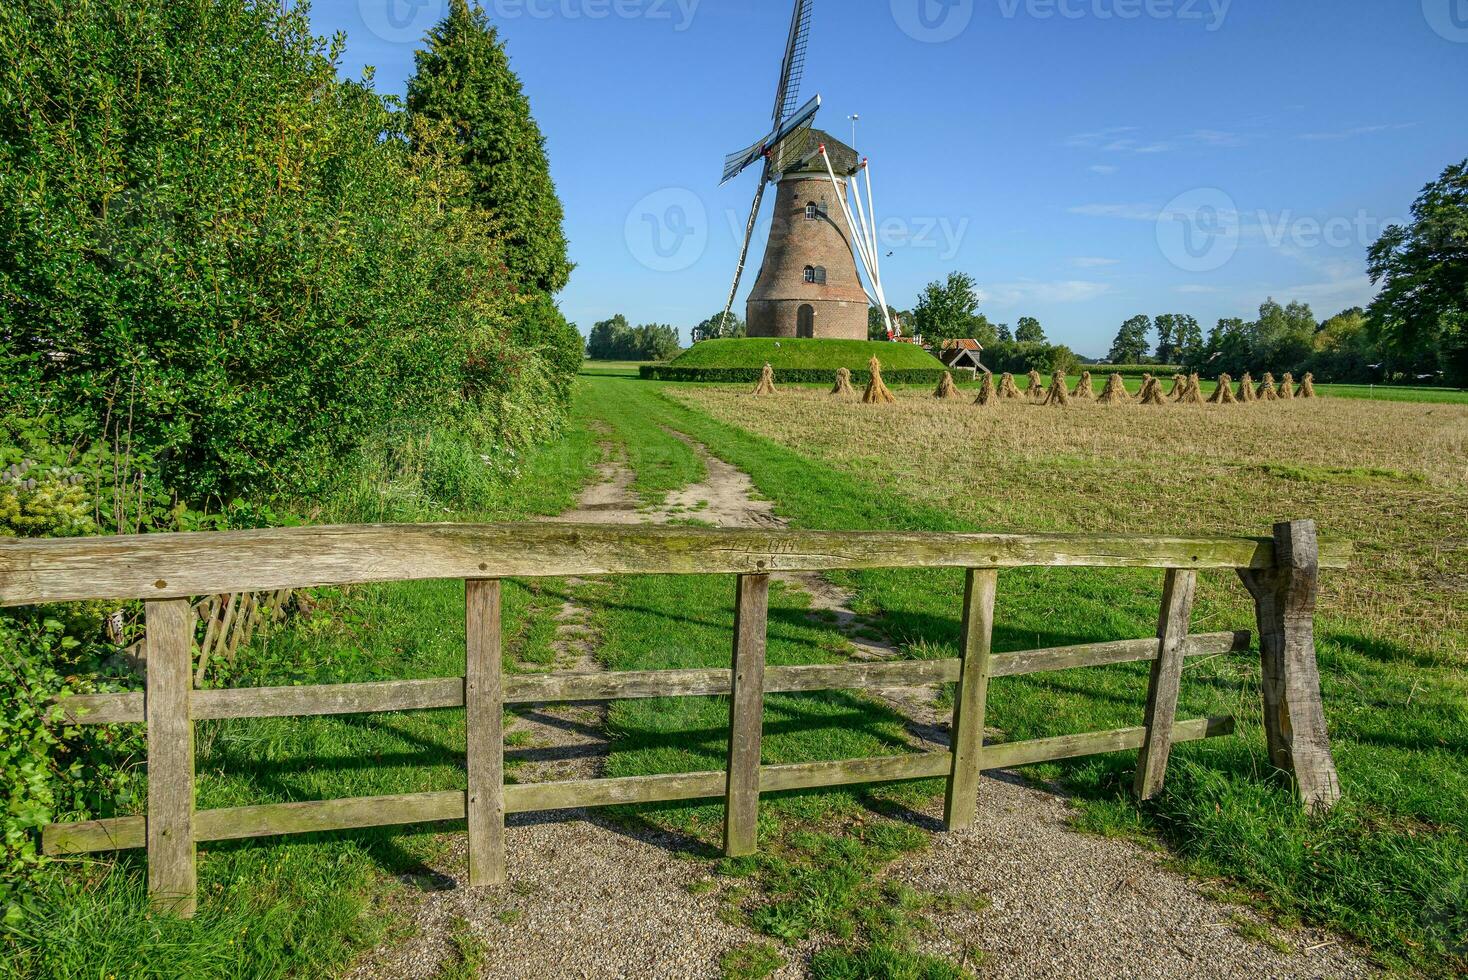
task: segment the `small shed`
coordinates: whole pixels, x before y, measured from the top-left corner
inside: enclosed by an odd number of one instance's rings
[[[951,339],[943,341],[941,349],[936,353],[940,360],[950,371],[964,371],[973,376],[985,370],[981,357],[984,348],[978,340],[971,339]]]

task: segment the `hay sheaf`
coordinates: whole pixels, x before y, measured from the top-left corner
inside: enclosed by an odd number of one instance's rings
[[[1122,375],[1113,373],[1109,377],[1107,383],[1097,401],[1103,405],[1118,405],[1131,403],[1132,397],[1126,388]]]
[[[752,393],[754,395],[772,395],[776,393],[776,389],[774,383],[774,372],[770,363],[766,362],[762,368],[760,380]]]
[[[1184,389],[1177,400],[1179,404],[1185,404],[1200,405],[1205,403],[1201,390],[1201,382],[1198,374],[1194,373],[1187,376]]]
[[[864,404],[886,404],[895,403],[896,400],[882,379],[880,362],[876,357],[872,357],[869,362],[870,379],[862,398]]]
[[[1292,373],[1286,372],[1282,377],[1278,392],[1278,396],[1280,400],[1293,400],[1295,396],[1295,382]]]
[[[950,400],[960,398],[960,393],[955,384],[951,373],[946,370],[933,394],[936,399]]]
[[[1216,388],[1212,396],[1208,400],[1210,404],[1236,404],[1237,400],[1234,395],[1232,387],[1233,381],[1229,374],[1224,373],[1219,376]]]
[[[1257,401],[1255,385],[1249,372],[1245,372],[1240,378],[1237,399],[1239,403],[1252,403]]]
[[[999,393],[1001,398],[1011,400],[1021,400],[1023,396],[1016,384],[1014,377],[1011,373],[1004,373],[1002,376]]]
[[[995,385],[992,373],[985,371],[975,403],[981,406],[988,406],[997,404],[1001,397]]]
[[[1300,383],[1297,397],[1307,399],[1315,399],[1317,396],[1314,386],[1313,373],[1307,372],[1304,375]]]
[[[1092,401],[1096,399],[1096,394],[1091,373],[1088,371],[1083,371],[1072,394],[1073,399]]]
[[[1053,405],[1066,406],[1070,402],[1067,389],[1066,378],[1063,372],[1057,371],[1053,376],[1051,384],[1046,394],[1043,404],[1048,406]]]
[[[1258,386],[1256,393],[1257,399],[1261,401],[1277,401],[1279,396],[1275,380],[1271,372],[1266,372]]]
[[[1166,406],[1167,400],[1162,389],[1161,383],[1154,377],[1149,374],[1144,376],[1144,382],[1138,399],[1140,404],[1145,405]]]
[[[843,366],[837,370],[835,376],[835,382],[830,394],[834,396],[847,396],[854,395],[855,391],[851,383],[851,371]]]
[[[1175,401],[1180,401],[1186,392],[1187,388],[1187,376],[1183,374],[1175,374],[1173,377],[1172,387],[1168,392],[1166,397],[1170,400]]]
[[[1046,394],[1046,387],[1042,378],[1038,371],[1031,369],[1028,375],[1028,385],[1025,391],[1025,395],[1032,400],[1037,401],[1042,401]]]

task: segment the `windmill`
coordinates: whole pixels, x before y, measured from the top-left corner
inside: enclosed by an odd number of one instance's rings
[[[875,211],[871,208],[871,180],[867,162],[834,137],[812,128],[821,103],[819,95],[799,105],[799,92],[811,30],[813,0],[796,0],[777,86],[771,131],[748,147],[725,157],[722,184],[762,161],[761,172],[722,321],[726,326],[741,282],[767,185],[779,184],[775,219],[758,279],[749,300],[749,336],[831,337],[866,339],[869,307],[878,306],[882,311],[890,338],[894,332],[881,283]],[[868,199],[865,207],[855,177],[865,172]],[[859,259],[873,288],[869,293],[855,265]]]

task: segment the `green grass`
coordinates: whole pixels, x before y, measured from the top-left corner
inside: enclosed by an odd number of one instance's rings
[[[585,360],[579,373],[584,377],[637,377],[642,364],[649,362]]]
[[[1275,916],[1340,929],[1367,943],[1388,966],[1447,976],[1468,969],[1468,847],[1468,688],[1460,672],[1373,636],[1351,620],[1323,619],[1319,645],[1331,732],[1347,799],[1329,818],[1308,819],[1265,764],[1255,665],[1223,657],[1191,665],[1179,709],[1186,716],[1233,712],[1241,723],[1239,736],[1177,747],[1163,797],[1139,809],[1128,794],[1134,752],[1036,767],[1034,777],[1060,780],[1076,796],[1086,830],[1164,841],[1184,868],[1219,880]],[[294,976],[328,974],[394,927],[383,903],[438,862],[462,825],[321,835],[201,847],[201,915],[189,924],[146,913],[140,853],[94,863],[68,862],[49,878],[24,929],[0,939],[0,975],[52,977]],[[944,899],[890,889],[882,879],[888,860],[922,842],[907,825],[871,814],[931,801],[941,786],[928,782],[777,795],[761,805],[759,858],[719,865],[731,914],[765,934],[773,945],[745,947],[722,964],[730,976],[759,976],[801,935],[823,935],[829,946],[807,965],[821,977],[942,977],[962,974],[913,950],[924,907]],[[608,443],[635,469],[635,488],[650,502],[705,475],[702,461],[680,432],[744,471],[792,524],[809,528],[988,530],[983,513],[919,503],[900,486],[873,482],[867,464],[838,466],[688,407],[655,384],[595,374],[580,383],[573,428],[564,442],[527,455],[490,517],[562,510]],[[360,717],[232,721],[199,725],[200,807],[462,787],[462,710]],[[413,583],[323,592],[320,614],[242,653],[245,683],[306,683],[445,676],[463,671],[462,585]],[[732,623],[732,577],[633,576],[595,583],[577,590],[604,642],[599,655],[612,670],[727,665]],[[1161,575],[1135,570],[1007,571],[1000,579],[996,651],[1149,635],[1154,630]],[[1147,671],[1135,665],[995,681],[988,718],[1005,739],[1022,739],[1139,724]],[[722,768],[729,708],[720,698],[620,702],[611,708],[609,776]],[[767,764],[902,752],[901,720],[880,703],[854,692],[769,697],[763,751]],[[953,569],[836,574],[910,657],[955,656],[963,576]],[[804,594],[777,587],[771,595],[769,660],[787,664],[840,662],[847,642],[825,619],[809,617]],[[505,590],[510,669],[534,669],[544,658],[549,618],[565,586],[512,584]],[[723,812],[715,804],[622,808],[617,817],[693,836],[712,854]],[[1207,574],[1193,625],[1199,631],[1246,626],[1236,582]],[[1377,481],[1391,478],[1260,459],[1258,465],[1291,467],[1279,480]],[[1056,524],[1047,507],[1066,490],[1052,481],[1019,504],[1038,527]],[[459,962],[472,965],[476,948],[463,930]]]
[[[886,370],[941,370],[942,364],[934,357],[914,344],[844,340],[739,338],[704,341],[688,349],[670,362],[669,366],[679,368],[752,368],[758,370],[768,361],[777,372],[783,369],[818,369],[834,371],[842,366],[854,371],[865,371],[870,357],[877,356]]]

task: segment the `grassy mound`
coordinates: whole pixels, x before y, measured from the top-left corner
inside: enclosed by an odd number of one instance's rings
[[[886,381],[898,383],[936,383],[945,369],[935,357],[913,344],[844,340],[741,338],[700,342],[668,363],[645,365],[641,368],[642,377],[653,380],[707,382],[757,382],[764,363],[770,363],[776,371],[776,381],[794,383],[809,382],[830,383],[837,369],[844,367],[851,371],[853,384],[868,381],[867,363],[874,356],[880,360]]]

